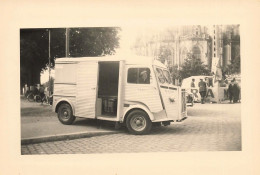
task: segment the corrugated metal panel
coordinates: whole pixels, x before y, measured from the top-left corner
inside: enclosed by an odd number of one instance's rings
[[[55,84],[54,87],[54,95],[63,96],[76,96],[76,84]]]
[[[151,111],[152,112],[158,112],[162,110],[162,106],[158,90],[154,87],[150,85],[144,85],[136,84],[130,85],[132,84],[126,84],[125,89],[125,100],[128,101],[137,101],[143,103],[148,106],[148,107]]]
[[[75,64],[59,64],[55,65],[55,83],[74,83],[75,85],[76,81],[76,70],[75,72],[77,65]]]
[[[77,71],[77,89],[76,110],[76,116],[83,117],[91,118],[95,118],[95,110],[96,96],[97,76],[98,63],[96,62],[83,62],[78,64]]]

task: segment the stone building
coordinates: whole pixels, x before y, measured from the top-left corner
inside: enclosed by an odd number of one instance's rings
[[[184,63],[186,58],[188,54],[193,54],[196,58],[200,58],[203,63],[209,67],[212,72],[216,72],[217,67],[220,68],[227,67],[231,62],[232,58],[240,56],[240,42],[233,36],[239,36],[239,25],[227,25],[229,26],[218,25],[208,26],[195,25],[191,26],[181,26],[168,28],[160,31],[154,31],[151,33],[142,33],[138,39],[133,47],[133,51],[138,55],[150,56],[160,60],[160,56],[167,60],[166,63],[169,66],[176,66],[180,67]],[[234,53],[234,47],[238,53]],[[232,44],[236,44],[236,47],[232,46]]]
[[[152,56],[156,59],[159,59],[161,53],[167,53],[165,56],[168,65],[171,66],[175,65],[180,66],[183,64],[187,56],[187,54],[192,53],[196,58],[200,58],[204,64],[209,65],[211,64],[210,45],[211,44],[210,39],[207,28],[198,25],[196,26],[172,27],[160,32],[156,33],[152,35],[143,35],[139,37],[134,46],[134,50],[136,54],[141,55]]]

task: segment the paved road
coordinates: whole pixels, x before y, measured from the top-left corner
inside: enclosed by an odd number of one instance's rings
[[[176,125],[172,125],[165,127],[157,127],[152,129],[151,134],[141,136],[131,135],[126,132],[116,134],[71,140],[42,143],[38,144],[22,145],[21,150],[22,154],[69,154],[102,153],[126,153],[149,152],[167,152],[190,151],[241,151],[241,104],[195,104],[195,107],[188,107],[188,113],[190,117],[182,124]]]

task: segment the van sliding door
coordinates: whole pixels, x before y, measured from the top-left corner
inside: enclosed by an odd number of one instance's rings
[[[78,63],[77,70],[77,87],[76,106],[76,110],[75,112],[76,116],[80,117],[91,118],[95,118],[96,114],[95,115],[96,103],[96,97],[97,91],[96,87],[97,87],[98,67],[98,62],[96,61],[92,61],[94,62],[84,62]]]

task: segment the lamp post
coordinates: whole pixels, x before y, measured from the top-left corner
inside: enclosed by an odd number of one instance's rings
[[[50,52],[50,46],[51,40],[50,42],[51,38],[51,33],[50,29],[48,29],[49,39],[48,49],[49,51],[49,62],[48,66],[49,70],[49,97],[51,94],[51,90],[50,92],[51,88],[51,84],[50,79],[51,79],[50,75],[51,71],[50,68],[51,60],[50,62],[51,57]]]
[[[66,57],[69,57],[69,37],[70,29],[68,28],[66,28],[66,40],[65,45],[66,53]]]

